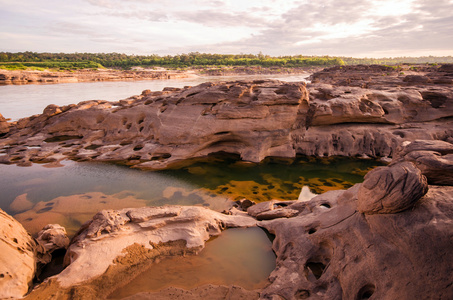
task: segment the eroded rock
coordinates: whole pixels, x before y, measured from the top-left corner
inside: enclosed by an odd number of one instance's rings
[[[65,288],[91,280],[102,275],[114,262],[117,257],[123,256],[125,249],[134,245],[138,247],[144,247],[143,250],[156,248],[161,243],[167,243],[173,241],[184,241],[184,247],[198,251],[203,248],[205,243],[211,236],[218,235],[223,229],[233,227],[248,227],[256,225],[256,220],[247,216],[229,216],[201,207],[165,206],[165,207],[126,209],[116,211],[108,210],[98,213],[93,219],[82,228],[72,242],[65,257],[66,269],[57,276],[60,285]]]
[[[361,185],[359,184],[345,191],[335,191],[322,194],[305,203],[296,203],[287,207],[290,209],[296,205],[306,208],[298,215],[292,218],[263,221],[258,223],[276,236],[272,246],[277,256],[277,265],[269,278],[272,283],[261,292],[261,299],[407,299],[424,298],[449,299],[453,297],[450,277],[453,255],[449,250],[453,246],[451,221],[453,217],[453,187],[445,187],[431,186],[427,194],[421,198],[413,209],[391,214],[361,214],[357,212],[357,194]],[[429,285],[423,284],[429,281]]]
[[[20,223],[0,209],[0,298],[22,298],[28,291],[31,286],[37,268],[39,244],[29,235]]]
[[[402,162],[386,167],[379,167],[372,170],[365,176],[364,181],[358,192],[358,208],[359,212],[367,214],[383,214],[400,212],[411,207],[427,192],[428,188],[426,177],[421,174],[421,171],[409,162]]]

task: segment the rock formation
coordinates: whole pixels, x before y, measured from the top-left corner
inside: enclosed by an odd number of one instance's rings
[[[153,263],[157,257],[170,254],[179,255],[199,251],[210,236],[219,234],[223,228],[236,227],[261,226],[274,235],[273,248],[277,257],[277,265],[269,277],[269,285],[260,291],[249,291],[235,287],[204,286],[191,290],[169,288],[158,292],[137,294],[127,299],[165,299],[171,295],[192,299],[211,296],[226,299],[233,294],[240,299],[444,299],[453,298],[453,288],[451,281],[453,234],[451,223],[453,216],[453,186],[427,186],[426,179],[412,162],[398,159],[389,166],[377,168],[366,176],[364,183],[356,185],[349,189],[326,192],[308,201],[272,201],[253,204],[247,208],[247,216],[236,208],[232,208],[230,216],[199,207],[171,206],[102,211],[83,227],[73,240],[65,258],[67,268],[32,292],[31,298],[53,293],[64,298],[68,295],[91,298],[106,294],[117,282],[138,274]],[[418,149],[423,145],[430,145],[429,141],[418,141],[401,148],[402,153],[411,149]],[[450,148],[445,144],[437,148]]]
[[[368,80],[361,68],[343,67],[340,72],[330,69],[313,75],[313,82],[307,86],[303,83],[286,83],[272,80],[205,83],[198,86],[179,89],[165,89],[160,92],[145,91],[140,95],[116,102],[97,101],[85,101],[78,104],[59,107],[55,105],[48,106],[42,114],[19,120],[10,124],[9,131],[0,140],[5,155],[0,156],[0,162],[28,165],[34,162],[52,162],[67,158],[79,160],[118,161],[144,169],[163,169],[184,164],[186,160],[219,152],[239,154],[243,160],[258,162],[269,156],[293,157],[297,154],[321,156],[343,155],[348,156],[393,157],[399,145],[419,139],[453,141],[453,110],[452,85],[442,81],[434,81],[428,85],[407,86],[400,75],[389,76],[392,82],[389,87],[387,81],[377,81],[371,88],[358,87]],[[381,68],[371,67],[366,69],[371,79],[382,73]],[[353,84],[338,86],[344,77],[348,77]]]
[[[40,245],[29,235],[20,223],[0,209],[0,298],[21,298],[27,293],[32,284],[33,279],[37,270],[37,264],[42,261],[44,251]],[[45,257],[46,262],[49,257]]]
[[[63,107],[49,106],[41,114],[9,124],[9,130],[0,140],[4,154],[0,159],[5,163],[55,162],[65,158],[104,161],[121,161],[145,169],[159,169],[185,164],[187,160],[222,151],[239,154],[242,159],[257,162],[268,156],[293,157],[297,154],[322,156],[331,155],[393,157],[391,164],[371,171],[362,183],[345,190],[327,192],[307,201],[273,201],[256,204],[242,201],[236,205],[247,212],[234,208],[226,215],[200,207],[172,206],[103,210],[81,228],[71,243],[65,258],[66,269],[35,289],[28,297],[94,298],[107,295],[112,287],[140,273],[160,256],[198,252],[210,236],[219,234],[223,228],[261,226],[274,235],[273,248],[277,257],[277,265],[269,278],[270,284],[258,294],[263,299],[452,299],[453,228],[451,224],[453,217],[453,145],[451,68],[447,66],[406,75],[380,67],[349,67],[327,70],[313,76],[314,83],[308,85],[275,81],[231,82],[150,92],[113,103],[102,101],[89,101]],[[257,292],[225,287],[207,286],[190,291],[167,289],[156,294],[145,293],[131,297],[158,299],[170,294],[193,298],[211,291],[212,295],[233,295],[246,298],[258,298]],[[19,210],[26,204],[26,197],[12,205]],[[27,290],[29,281],[21,281],[21,288]],[[41,238],[50,242],[54,235],[50,234]],[[13,242],[4,242],[6,249]]]
[[[186,78],[194,75],[187,72],[183,72],[162,70],[119,70],[107,69],[93,70],[85,69],[87,70],[63,71],[58,72],[44,71],[16,71],[0,70],[0,84],[20,84],[53,83],[66,83],[79,82],[102,81],[115,81],[138,80],[167,79]]]

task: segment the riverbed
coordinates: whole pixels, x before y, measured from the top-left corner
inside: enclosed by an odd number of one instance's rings
[[[247,199],[257,202],[275,199],[307,201],[316,195],[330,190],[345,189],[363,180],[363,176],[372,168],[382,164],[376,161],[334,157],[326,158],[297,157],[292,160],[281,160],[270,158],[258,164],[241,162],[235,155],[221,155],[195,161],[181,169],[158,171],[144,171],[114,164],[87,162],[62,161],[62,167],[52,168],[44,164],[34,164],[29,167],[20,167],[13,165],[0,165],[0,208],[12,215],[34,236],[45,224],[57,223],[65,227],[69,236],[73,236],[83,223],[91,219],[100,210],[133,207],[173,205],[195,205],[207,207],[217,211],[229,209],[236,200]],[[182,262],[183,258],[163,262],[158,268],[164,269],[169,279],[176,272],[189,271],[189,276],[178,283],[164,282],[157,279],[152,283],[139,277],[118,293],[124,297],[137,288],[141,291],[153,291],[166,286],[173,285],[189,288],[205,283],[242,285],[250,289],[262,287],[274,266],[275,258],[271,252],[271,242],[259,228],[246,231],[231,231],[223,237],[208,243],[205,255]],[[205,82],[264,79],[271,78],[286,81],[305,81],[308,75],[299,75],[198,77],[182,79],[143,81],[78,83],[0,86],[0,114],[13,120],[39,113],[49,104],[65,105],[93,99],[115,101],[139,94],[146,89],[157,91],[167,87],[193,86]],[[220,267],[227,271],[214,276],[211,269],[201,269],[192,273],[191,265],[208,265],[216,256]],[[231,265],[239,266],[240,259],[251,260],[254,256],[258,259],[252,264],[244,264],[239,268],[229,269]],[[223,249],[232,243],[242,248],[237,254]],[[239,275],[251,271],[247,284]],[[265,266],[265,270],[252,273],[257,265]],[[259,247],[265,252],[252,252]],[[248,256],[241,257],[245,251]]]

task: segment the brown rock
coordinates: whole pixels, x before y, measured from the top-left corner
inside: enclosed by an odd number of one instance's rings
[[[43,246],[47,253],[51,253],[59,249],[64,249],[68,248],[70,242],[66,232],[65,228],[57,224],[48,224],[39,232],[36,241]]]
[[[383,214],[400,212],[411,207],[427,192],[428,188],[426,177],[422,175],[419,169],[409,162],[403,162],[386,167],[378,167],[371,171],[366,175],[363,183],[358,192],[358,209],[360,213],[371,214]]]
[[[450,250],[453,246],[451,221],[453,217],[453,187],[443,187],[431,186],[428,192],[413,209],[393,214],[378,214],[370,215],[357,213],[357,195],[359,184],[346,191],[329,192],[318,196],[309,201],[304,211],[298,216],[288,219],[277,219],[258,223],[275,235],[273,248],[277,256],[277,266],[268,279],[272,282],[260,294],[261,299],[379,299],[385,300],[400,299],[452,299],[451,273],[453,254]],[[328,203],[328,207],[322,205]]]
[[[3,134],[7,134],[5,133],[9,132],[9,126],[10,126],[5,118],[0,114],[0,137]]]

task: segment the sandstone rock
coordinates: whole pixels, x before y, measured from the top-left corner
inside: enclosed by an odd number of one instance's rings
[[[261,299],[400,299],[451,299],[453,295],[450,276],[453,258],[453,253],[447,249],[453,248],[451,220],[453,216],[453,206],[451,200],[453,196],[453,187],[443,187],[431,186],[428,192],[413,209],[393,214],[381,214],[365,215],[357,212],[357,195],[360,185],[356,185],[346,191],[328,192],[318,196],[307,202],[291,205],[305,205],[305,209],[298,216],[288,219],[278,219],[260,222],[258,226],[262,226],[275,235],[273,248],[277,256],[277,266],[269,277],[271,284],[260,293]]]
[[[25,230],[22,225],[10,216],[0,209],[0,298],[22,298],[28,291],[31,286],[37,267],[37,251],[39,246],[36,242]]]
[[[232,227],[250,227],[256,225],[256,220],[248,216],[232,216],[221,214],[205,208],[199,207],[165,206],[165,207],[126,209],[116,211],[110,210],[102,211],[95,216],[92,221],[84,225],[79,232],[73,239],[65,257],[66,269],[57,276],[60,285],[64,288],[92,280],[102,275],[108,268],[114,264],[115,259],[124,255],[125,249],[134,245],[150,249],[156,248],[159,243],[167,243],[171,241],[185,241],[185,247],[198,251],[203,248],[204,244],[211,236],[220,234],[221,230]]]
[[[9,126],[10,126],[5,118],[0,114],[0,136],[7,133],[8,131],[9,133]]]
[[[36,241],[43,246],[46,252],[50,254],[56,250],[60,249],[64,249],[68,248],[70,242],[66,232],[65,228],[57,224],[48,224],[39,232]]]
[[[438,152],[430,151],[412,151],[404,157],[405,160],[413,162],[421,171],[422,174],[427,177],[428,183],[432,184],[441,185],[453,185],[453,154],[442,155]]]
[[[410,143],[405,143],[395,157],[395,161],[409,161],[414,163],[421,171],[423,175],[427,177],[429,184],[446,185],[453,185],[453,144],[443,141],[421,140],[417,140]]]
[[[50,105],[44,114],[22,119],[10,127],[8,132],[0,141],[0,146],[5,146],[0,162],[28,165],[32,162],[55,163],[66,158],[79,160],[120,161],[140,169],[162,169],[181,166],[189,159],[220,152],[238,154],[243,161],[258,162],[269,156],[292,158],[297,154],[323,156],[341,155],[346,156],[393,157],[402,142],[420,139],[427,140],[444,140],[453,139],[453,102],[451,86],[437,84],[412,87],[388,85],[382,81],[377,81],[375,86],[363,87],[359,84],[340,86],[327,83],[310,83],[307,89],[304,83],[287,83],[271,80],[210,83],[179,89],[166,89],[160,92],[147,92],[113,103],[99,100],[85,101],[75,105],[58,108]],[[379,74],[389,69],[356,67],[343,72],[336,69],[322,71],[324,76],[337,77],[353,75],[350,79],[361,81],[368,69]],[[395,82],[403,83],[402,78],[392,77]]]
[[[428,188],[426,177],[422,175],[419,169],[409,162],[403,162],[386,167],[378,167],[371,171],[366,175],[363,183],[358,192],[358,208],[359,212],[367,214],[384,214],[400,212],[411,207],[427,192]]]

